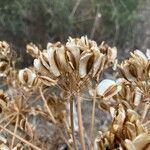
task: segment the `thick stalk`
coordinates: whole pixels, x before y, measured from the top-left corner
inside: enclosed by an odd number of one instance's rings
[[[73,107],[73,99],[71,96],[70,105],[70,116],[71,128],[73,141],[74,146],[75,150],[77,150],[76,142],[75,138],[74,129],[74,123],[73,119],[74,121],[73,112],[74,112]]]
[[[81,106],[80,92],[78,90],[77,95],[77,110],[78,120],[79,132],[81,145],[81,149],[84,150],[85,150],[85,142],[84,137],[83,124],[82,119]]]
[[[96,87],[93,91],[93,100],[92,113],[91,127],[90,134],[90,141],[91,141],[90,145],[90,149],[92,150],[93,148],[93,136],[94,132],[93,134],[95,122],[95,111],[96,97]]]

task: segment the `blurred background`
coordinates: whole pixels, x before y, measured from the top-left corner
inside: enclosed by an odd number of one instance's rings
[[[59,41],[66,42],[69,35],[70,36],[75,37],[79,37],[86,34],[90,38],[96,40],[99,44],[104,40],[112,46],[115,45],[118,49],[119,58],[125,57],[129,55],[129,51],[136,49],[147,50],[145,49],[150,48],[150,5],[150,0],[0,0],[0,40],[5,40],[10,43],[14,49],[16,49],[18,54],[21,59],[19,60],[20,66],[27,66],[32,63],[32,59],[25,53],[26,44],[32,42],[45,48],[47,42],[54,42]]]

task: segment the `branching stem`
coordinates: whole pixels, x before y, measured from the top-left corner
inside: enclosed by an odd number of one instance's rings
[[[24,139],[18,135],[15,134],[6,128],[0,125],[0,128],[4,130],[16,138],[28,145],[36,150],[43,150],[41,149],[29,142]]]

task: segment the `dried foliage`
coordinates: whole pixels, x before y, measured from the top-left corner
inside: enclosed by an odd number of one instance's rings
[[[139,50],[134,51],[129,59],[124,61],[119,65],[117,61],[117,49],[109,47],[104,41],[99,45],[94,41],[89,39],[85,36],[78,38],[69,38],[66,44],[63,44],[59,42],[47,44],[47,48],[42,50],[32,43],[27,46],[27,52],[34,58],[33,67],[25,68],[17,71],[15,68],[14,52],[6,42],[0,42],[0,65],[1,77],[7,85],[6,89],[0,90],[0,146],[2,150],[31,149],[41,150],[54,149],[42,144],[42,141],[38,140],[38,130],[37,125],[34,121],[38,118],[42,119],[45,123],[53,125],[56,128],[57,134],[69,149],[93,149],[100,150],[111,149],[130,150],[142,150],[150,148],[150,144],[149,121],[148,117],[150,97],[150,81],[150,65],[149,58]],[[85,140],[87,134],[83,125],[83,118],[81,110],[81,104],[84,99],[81,95],[87,91],[88,91],[90,96],[89,98],[92,103],[92,113],[90,133],[90,138]],[[99,131],[97,138],[94,134],[94,130],[95,110],[97,106],[104,111],[109,112],[112,117],[112,121],[105,131]],[[101,80],[104,71],[111,67],[118,73],[116,81],[109,79]],[[78,124],[76,128],[75,120],[78,120]]]

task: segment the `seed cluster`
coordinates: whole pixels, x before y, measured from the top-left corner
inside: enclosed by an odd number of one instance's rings
[[[27,45],[27,52],[34,58],[33,62],[33,66],[19,70],[15,69],[15,60],[14,53],[10,45],[4,41],[0,43],[0,77],[7,86],[0,90],[0,149],[4,150],[29,149],[43,150],[56,148],[51,148],[42,143],[41,138],[37,139],[38,125],[35,121],[39,117],[45,124],[52,125],[56,128],[57,133],[69,149],[80,149],[84,150],[88,149],[101,150],[146,150],[150,149],[149,115],[150,101],[150,68],[149,51],[147,51],[147,57],[143,52],[136,50],[132,53],[130,58],[123,61],[119,64],[117,60],[117,48],[108,46],[104,41],[99,45],[94,41],[87,38],[87,35],[80,38],[73,38],[69,37],[68,41],[64,44],[60,42],[52,43],[48,43],[46,49],[40,48],[32,43]],[[98,108],[109,113],[112,118],[111,122],[105,131],[98,131],[98,135],[94,137],[94,130],[95,110]],[[86,98],[82,97],[82,94],[86,95],[89,103],[92,104],[92,114],[89,121],[91,124],[90,134],[87,139],[87,134],[83,124],[83,117],[87,117],[82,114],[82,103]],[[102,79],[105,70],[112,67],[117,74],[116,80],[108,79]],[[59,140],[52,139],[51,143],[57,142]]]

